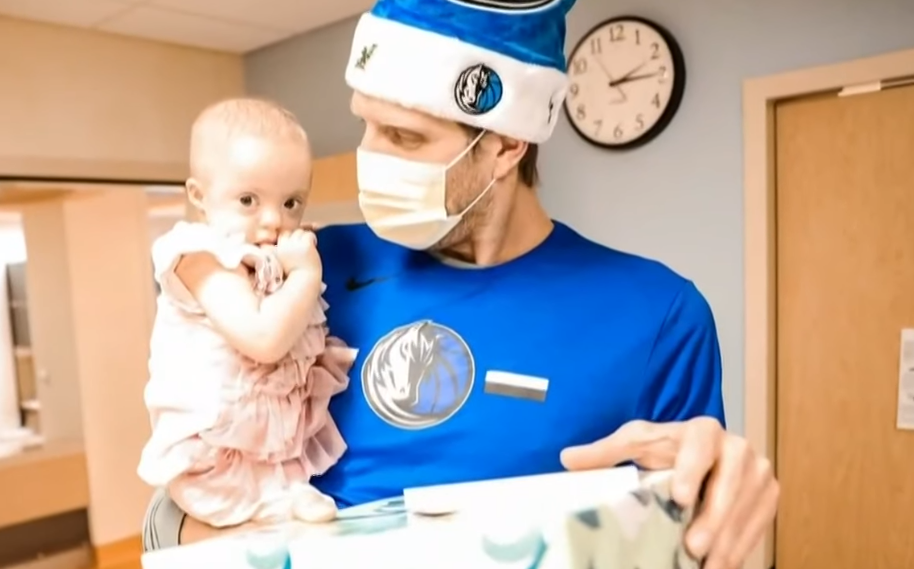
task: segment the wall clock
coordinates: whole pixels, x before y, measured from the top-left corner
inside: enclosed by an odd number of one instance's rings
[[[605,149],[622,150],[642,146],[655,138],[670,124],[679,107],[685,90],[686,72],[682,51],[673,35],[660,25],[644,18],[633,16],[611,18],[592,28],[573,49],[568,60],[569,90],[564,105],[566,114],[574,130],[588,142]]]

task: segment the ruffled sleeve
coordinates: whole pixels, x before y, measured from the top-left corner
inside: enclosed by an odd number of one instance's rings
[[[175,274],[175,268],[184,255],[202,252],[211,253],[226,269],[234,269],[239,266],[246,255],[256,251],[239,240],[233,240],[227,237],[220,235],[205,224],[182,222],[177,223],[173,228],[155,241],[152,248],[152,257],[155,281],[159,284],[162,295],[183,310],[194,313],[200,313],[200,308],[190,292]]]

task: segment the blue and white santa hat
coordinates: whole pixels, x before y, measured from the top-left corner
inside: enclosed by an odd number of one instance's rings
[[[377,0],[373,9],[361,17],[355,32],[346,77],[347,85],[361,93],[433,115],[533,143],[542,143],[552,135],[567,88],[565,42],[565,16],[576,0]]]

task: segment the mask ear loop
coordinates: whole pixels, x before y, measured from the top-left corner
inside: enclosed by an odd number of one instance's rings
[[[484,135],[489,132],[486,130],[482,130],[465,148],[462,152],[457,155],[446,167],[446,169],[450,169],[464,158],[478,143]]]
[[[449,169],[467,155],[478,143],[481,139],[489,131],[482,130],[469,144],[447,167]],[[494,175],[489,183],[471,202],[468,206],[463,209],[459,216],[463,216],[473,208],[491,189],[495,185],[496,181]]]
[[[459,215],[462,216],[471,210],[491,189],[495,185],[496,181],[494,177],[487,186],[477,196]]]

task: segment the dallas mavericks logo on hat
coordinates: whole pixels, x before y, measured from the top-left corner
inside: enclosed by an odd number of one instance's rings
[[[346,76],[347,83],[357,92],[438,117],[534,143],[543,142],[551,136],[559,115],[553,111],[564,98],[567,87],[565,45],[565,16],[576,0],[377,0],[371,12],[363,15],[356,29]]]
[[[464,70],[459,76],[455,84],[455,99],[458,106],[461,110],[469,115],[478,115],[483,114],[495,108],[501,100],[503,89],[501,79],[495,71],[483,64],[478,64]]]

